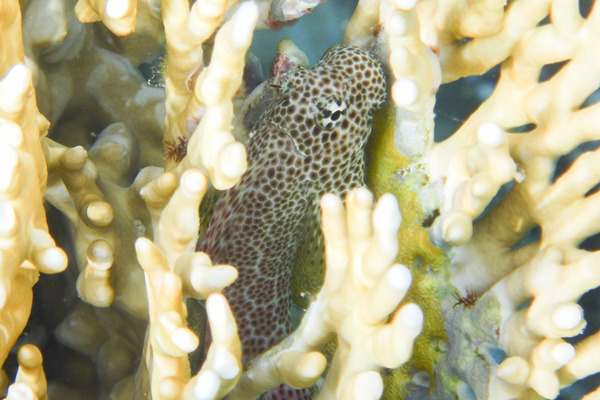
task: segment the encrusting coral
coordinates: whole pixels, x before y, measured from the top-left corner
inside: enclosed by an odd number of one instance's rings
[[[284,383],[299,389],[315,385],[313,399],[481,399],[600,398],[600,389],[593,387],[574,395],[583,378],[600,372],[597,354],[600,346],[593,302],[600,283],[598,268],[598,89],[600,85],[600,9],[594,0],[359,0],[340,42],[365,49],[380,60],[387,76],[389,101],[375,114],[372,137],[365,149],[368,187],[351,190],[344,202],[330,193],[320,199],[325,254],[296,255],[298,280],[316,272],[310,262],[325,258],[325,277],[310,276],[307,286],[293,284],[297,327],[287,338],[244,365],[237,325],[224,291],[241,273],[232,265],[217,265],[196,247],[210,214],[214,191],[234,188],[246,171],[246,137],[279,90],[287,72],[306,68],[307,58],[291,40],[282,42],[268,80],[256,89],[248,76],[257,74],[247,55],[255,29],[278,28],[310,12],[320,1],[130,0],[5,0],[0,3],[0,359],[5,365],[1,383],[7,399],[252,399]],[[463,94],[487,97],[478,104],[466,99],[467,117],[457,129],[445,127],[444,117]],[[160,79],[140,74],[147,66],[164,78],[164,88],[150,85]],[[434,131],[452,130],[448,139],[434,141]],[[318,9],[340,7],[341,3],[330,0]],[[492,84],[489,71],[500,74]],[[207,338],[197,337],[208,325]],[[203,306],[186,298],[204,300]]]

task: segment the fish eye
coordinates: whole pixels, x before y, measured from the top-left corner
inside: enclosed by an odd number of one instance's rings
[[[326,130],[333,129],[341,123],[347,107],[345,102],[341,99],[337,98],[331,98],[323,102],[320,102],[317,106],[318,113],[315,118],[317,125]]]

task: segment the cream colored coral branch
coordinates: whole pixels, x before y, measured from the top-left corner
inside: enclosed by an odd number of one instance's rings
[[[85,23],[94,22],[102,20],[105,25],[114,33],[121,36],[127,35],[135,30],[137,10],[137,4],[138,0],[79,0],[75,6],[75,14],[80,21]]]
[[[48,129],[47,120],[39,114],[34,93],[32,72],[23,64],[24,59],[22,43],[20,6],[18,2],[10,0],[2,3],[0,15],[0,83],[0,325],[3,333],[0,342],[0,362],[4,362],[11,348],[27,323],[32,302],[32,287],[38,279],[39,272],[54,273],[64,270],[68,264],[66,254],[56,246],[48,231],[42,198],[46,185],[47,173],[39,137]]]
[[[178,136],[188,137],[191,132],[187,128],[186,118],[182,118],[181,114],[185,112],[191,98],[194,85],[198,74],[203,69],[203,50],[202,45],[213,33],[219,25],[227,4],[226,0],[202,0],[195,2],[190,11],[188,2],[184,0],[162,0],[162,10],[168,53],[165,86],[167,96],[166,101],[166,115],[164,135],[164,141],[175,141]]]
[[[600,371],[600,361],[597,356],[598,349],[600,348],[600,333],[596,332],[575,345],[575,350],[576,354],[572,361],[570,362],[559,372],[562,386],[567,386],[579,380],[597,373]]]
[[[79,295],[83,300],[99,307],[107,307],[111,305],[115,295],[110,279],[110,269],[112,265],[115,242],[115,234],[111,227],[113,220],[113,208],[104,198],[103,194],[96,184],[97,172],[95,165],[88,159],[87,153],[82,147],[68,148],[48,139],[44,142],[50,171],[56,173],[61,179],[54,179],[45,196],[69,218],[72,224],[77,227],[77,244],[86,250],[84,257],[80,257],[78,261],[82,270],[77,281],[77,287]]]
[[[230,308],[225,297],[217,293],[213,293],[208,298],[206,302],[207,313],[211,331],[212,342],[208,350],[206,358],[199,373],[188,382],[185,391],[186,395],[185,399],[220,399],[227,395],[236,385],[241,374],[241,343],[237,331],[237,326]]]
[[[6,400],[48,400],[47,389],[47,383],[42,363],[42,356],[40,351],[36,346],[29,344],[22,346],[18,351],[17,357],[19,365],[19,368],[15,379],[15,383],[9,387]]]
[[[245,54],[250,44],[258,13],[256,5],[252,2],[247,2],[240,5],[230,20],[221,27],[216,36],[210,63],[205,69],[198,65],[174,65],[173,77],[167,70],[167,80],[172,82],[168,84],[167,90],[172,89],[173,95],[168,92],[165,138],[165,143],[173,143],[180,138],[186,138],[193,132],[187,147],[187,155],[175,171],[179,175],[188,168],[196,168],[206,171],[213,185],[219,189],[226,189],[234,185],[246,169],[246,156],[244,147],[234,139],[231,133],[231,127],[233,116],[233,98],[242,82]],[[213,1],[213,13],[205,15],[201,14],[189,21],[205,26],[193,28],[205,33],[186,33],[196,40],[201,40],[215,28],[222,11]],[[192,52],[198,64],[201,60],[200,43]],[[198,76],[191,76],[196,69],[200,69]],[[186,20],[180,16],[179,23]],[[171,36],[177,37],[176,31]],[[183,42],[189,45],[189,40]]]
[[[571,151],[582,142],[599,138],[596,122],[599,109],[597,104],[579,108],[585,100],[600,84],[600,69],[593,55],[600,51],[597,39],[599,7],[594,7],[586,20],[580,16],[577,3],[558,1],[552,9],[547,5],[546,12],[559,13],[555,23],[535,28],[517,43],[514,56],[503,63],[498,84],[492,95],[451,138],[433,147],[429,160],[430,176],[434,181],[444,177],[452,184],[445,184],[441,217],[436,226],[443,237],[453,230],[453,218],[466,234],[458,245],[469,239],[467,217],[470,209],[473,216],[483,209],[472,205],[477,205],[475,193],[464,190],[461,179],[468,185],[474,185],[481,173],[461,178],[462,169],[453,169],[452,156],[465,165],[498,166],[497,171],[488,170],[488,183],[497,188],[511,177],[507,168],[513,161],[518,168],[513,173],[516,183],[508,196],[476,225],[474,238],[460,252],[471,255],[455,260],[458,270],[452,280],[463,288],[466,282],[477,281],[478,288],[486,288],[518,266],[521,259],[525,264],[535,253],[531,247],[515,252],[510,248],[537,224],[543,229],[545,244],[565,249],[578,245],[581,240],[595,232],[599,217],[596,206],[598,195],[584,196],[597,182],[595,172],[598,161],[597,151],[585,154],[576,161],[569,171],[552,184],[556,158]],[[469,159],[467,149],[476,143],[477,127],[492,121],[504,129],[531,127],[530,131],[522,134],[505,134],[508,150],[504,147],[475,163]],[[537,82],[543,65],[568,59],[568,63],[549,79],[543,82]],[[484,253],[487,260],[481,263]],[[503,255],[491,258],[490,254]]]
[[[509,56],[514,50],[518,42],[547,15],[551,0],[525,0],[512,2],[505,8],[505,0],[487,0],[483,1],[463,0],[455,0],[439,2],[435,0],[429,0],[419,3],[419,18],[423,26],[423,38],[428,45],[438,51],[441,59],[444,82],[449,82],[465,76],[482,74]]]
[[[384,390],[379,372],[383,367],[395,368],[407,361],[411,354],[413,341],[421,330],[423,315],[415,304],[407,304],[396,310],[411,282],[410,273],[406,267],[394,263],[398,245],[396,236],[401,220],[395,198],[389,194],[382,197],[373,211],[373,199],[368,190],[362,188],[351,191],[347,197],[345,210],[341,200],[333,195],[325,195],[321,200],[323,228],[325,238],[327,271],[323,287],[304,316],[300,326],[289,338],[254,361],[234,392],[229,397],[233,399],[249,399],[281,383],[297,387],[305,387],[315,383],[325,367],[325,359],[318,351],[333,334],[337,332],[338,346],[318,399],[378,399]]]
[[[440,210],[441,217],[436,222],[434,226],[434,233],[451,245],[463,245],[471,239],[472,233],[472,221],[482,212],[502,185],[514,178],[516,171],[515,163],[510,156],[507,138],[501,127],[491,122],[484,122],[472,132],[475,127],[471,124],[466,124],[451,138],[445,142],[435,146],[429,154],[431,178],[435,179],[442,173],[448,175],[444,184],[443,204]],[[450,153],[447,149],[456,141],[469,136],[476,136],[476,142]],[[446,154],[451,155],[452,159],[447,160]],[[443,172],[441,166],[446,168]]]
[[[431,144],[433,137],[433,107],[435,103],[435,95],[441,81],[441,74],[438,61],[433,53],[420,38],[420,27],[414,1],[402,1],[382,0],[373,6],[379,5],[379,24],[371,28],[378,41],[386,44],[386,52],[380,56],[385,57],[394,78],[391,84],[391,98],[397,107],[396,114],[395,145],[405,155],[415,159],[423,154]],[[359,18],[353,17],[362,32],[377,16],[374,11],[366,12],[361,8],[370,8],[370,1],[362,1],[355,12]],[[349,33],[350,37],[355,34]]]
[[[382,0],[360,0],[358,3],[354,12],[346,27],[342,41],[343,45],[353,45],[365,48],[370,45],[373,38],[375,28],[379,20],[379,8]]]
[[[186,325],[187,312],[183,300],[183,287],[181,279],[177,274],[169,271],[168,263],[156,246],[147,238],[140,238],[136,243],[137,258],[144,269],[149,302],[149,337],[146,347],[146,362],[150,375],[150,384],[153,399],[197,399],[222,398],[235,384],[241,371],[241,346],[233,316],[224,297],[218,294],[212,294],[207,303],[207,309],[212,331],[213,343],[209,349],[207,359],[198,375],[191,380],[187,355],[199,345],[198,337]]]
[[[178,274],[183,283],[183,288],[186,295],[198,298],[206,298],[210,293],[221,290],[235,280],[237,276],[237,269],[227,265],[213,266],[208,256],[204,253],[195,251],[198,235],[200,220],[199,209],[201,201],[206,191],[207,183],[206,177],[199,170],[188,170],[182,175],[178,187],[175,175],[169,172],[163,174],[142,189],[141,196],[145,200],[153,218],[154,243],[165,258],[168,266],[168,270]]]
[[[143,188],[141,194],[151,212],[154,228],[154,242],[142,237],[136,241],[137,258],[145,273],[150,316],[148,337],[145,345],[146,363],[150,376],[153,399],[219,399],[226,395],[236,383],[241,371],[241,348],[236,325],[225,298],[215,293],[220,291],[237,277],[237,270],[229,265],[213,266],[206,253],[195,251],[198,236],[200,203],[206,191],[207,179],[200,171],[191,169],[184,172],[178,183],[175,175],[171,172],[164,173]],[[184,295],[202,299],[208,297],[207,308],[213,342],[208,351],[206,360],[198,375],[191,379],[187,354],[199,345],[198,337],[187,327],[187,310],[183,300]]]

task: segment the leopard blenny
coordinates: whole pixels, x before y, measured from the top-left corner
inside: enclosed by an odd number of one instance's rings
[[[378,61],[368,51],[352,46],[337,46],[330,49],[316,65],[310,68],[294,67],[286,73],[273,99],[251,130],[247,151],[248,168],[238,184],[226,192],[218,202],[200,249],[210,255],[213,263],[233,264],[239,270],[239,277],[225,292],[235,315],[242,343],[244,363],[276,344],[291,332],[289,283],[293,262],[303,236],[303,226],[308,218],[319,218],[319,199],[324,193],[331,192],[342,196],[352,188],[364,185],[364,147],[370,134],[373,112],[384,102],[386,95],[384,73]],[[308,399],[306,391],[279,388],[262,398]]]

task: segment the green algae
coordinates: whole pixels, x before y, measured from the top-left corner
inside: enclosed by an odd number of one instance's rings
[[[398,234],[399,248],[397,262],[407,266],[412,272],[412,285],[402,304],[415,303],[420,307],[424,315],[423,331],[416,339],[413,350],[413,356],[405,365],[384,374],[385,390],[383,399],[398,399],[407,397],[411,374],[415,371],[426,371],[432,378],[434,365],[443,352],[446,337],[440,299],[447,277],[447,260],[442,250],[431,244],[427,228],[429,216],[425,214],[417,191],[427,183],[427,177],[423,172],[411,167],[412,160],[399,152],[394,143],[395,126],[395,106],[389,101],[375,116],[372,136],[366,148],[367,166],[367,185],[377,198],[386,193],[391,193],[397,198],[402,216],[402,224]]]

